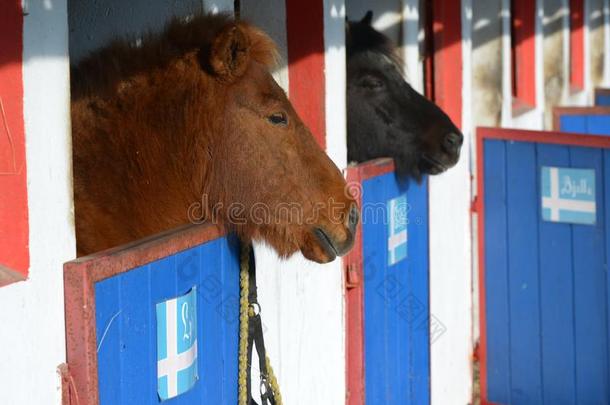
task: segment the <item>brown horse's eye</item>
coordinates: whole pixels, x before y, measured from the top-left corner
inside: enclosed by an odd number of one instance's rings
[[[285,113],[281,112],[277,112],[267,117],[268,121],[274,125],[287,125],[287,117]]]

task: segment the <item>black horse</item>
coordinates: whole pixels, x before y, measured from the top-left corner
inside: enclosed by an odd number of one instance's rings
[[[396,52],[396,47],[389,38],[374,29],[371,24],[373,14],[370,10],[360,22],[348,21],[346,25],[347,59],[347,112],[348,161],[359,162],[381,157],[392,157],[395,162],[396,172],[400,178],[412,177],[420,181],[424,174],[439,174],[455,165],[458,161],[463,140],[462,133],[439,107],[421,95],[408,84],[403,75],[402,63]]]

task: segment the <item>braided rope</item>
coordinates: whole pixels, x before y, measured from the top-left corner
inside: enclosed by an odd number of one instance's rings
[[[241,290],[240,303],[239,347],[238,384],[238,405],[249,405],[249,400],[247,390],[247,375],[249,371],[248,362],[248,346],[249,324],[249,317],[255,315],[254,311],[249,304],[249,262],[250,246],[246,244],[242,244],[240,262],[240,286]],[[265,357],[266,364],[268,372],[268,379],[277,405],[283,405],[279,386],[268,356]]]

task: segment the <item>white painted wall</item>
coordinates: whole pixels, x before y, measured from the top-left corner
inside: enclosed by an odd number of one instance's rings
[[[603,0],[603,7],[604,29],[604,64],[603,85],[607,87],[610,86],[610,0]]]
[[[446,332],[431,345],[431,397],[433,405],[468,404],[471,398],[472,374],[471,368],[472,342],[471,336],[472,330],[471,296],[472,288],[470,198],[470,157],[472,141],[471,120],[471,56],[471,30],[472,10],[470,0],[462,0],[462,45],[463,67],[461,74],[463,82],[462,118],[463,122],[464,142],[459,162],[455,167],[443,174],[429,177],[430,233],[430,313],[446,327]],[[436,332],[431,327],[431,336]]]
[[[419,0],[403,0],[402,15],[402,29],[403,35],[401,40],[403,51],[403,56],[405,67],[405,73],[408,81],[413,88],[420,93],[424,93],[424,80],[423,59],[420,53],[420,48],[424,35],[420,20],[421,14],[419,8]]]
[[[75,257],[71,173],[71,142],[69,120],[69,97],[68,40],[66,0],[26,1],[25,6],[27,14],[24,18],[24,63],[23,67],[24,93],[24,109],[28,179],[30,254],[30,273],[27,281],[0,288],[0,404],[60,404],[61,394],[57,366],[65,361],[64,309],[63,290],[63,263]]]

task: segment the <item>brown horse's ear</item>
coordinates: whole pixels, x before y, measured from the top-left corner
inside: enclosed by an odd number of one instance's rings
[[[217,35],[212,44],[210,55],[210,65],[214,73],[224,80],[233,81],[242,76],[245,72],[249,63],[250,57],[250,41],[248,37],[240,27],[232,23],[226,27]]]

